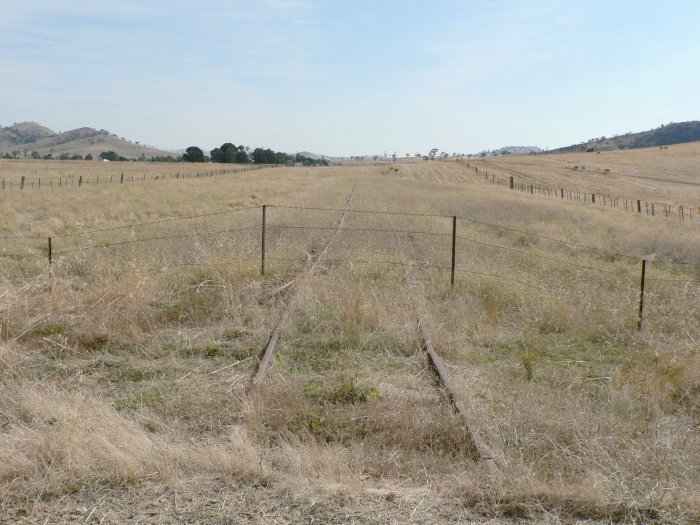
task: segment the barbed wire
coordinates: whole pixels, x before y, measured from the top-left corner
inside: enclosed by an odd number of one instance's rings
[[[599,252],[618,257],[627,258],[637,260],[641,259],[641,257],[615,252],[596,247],[587,246],[582,244],[533,233],[518,229],[506,226],[489,223],[469,218],[458,216],[458,219],[477,224],[497,228],[543,239],[550,241],[573,246]]]
[[[439,236],[443,237],[447,236],[451,237],[451,233],[442,233],[422,231],[406,230],[381,229],[365,228],[342,228],[326,227],[304,226],[295,226],[271,224],[266,224],[266,227],[276,228],[295,229],[329,230],[336,230],[340,232],[345,231],[377,232],[394,233],[400,233],[421,234]]]
[[[134,223],[127,225],[87,231],[55,236],[52,238],[65,238],[104,232],[109,231],[113,231],[141,226],[158,224],[207,217],[223,215],[260,208],[259,205],[254,206],[239,208],[217,212],[213,212],[204,214],[200,214],[183,217],[170,218],[138,223]]]
[[[40,238],[38,237],[33,237],[22,235],[10,235],[6,236],[0,236],[0,239],[6,240],[15,239],[31,239]]]
[[[379,214],[390,215],[399,215],[412,216],[427,217],[450,218],[450,216],[439,214],[417,213],[401,212],[366,210],[351,209],[347,211],[350,213]],[[318,211],[324,211],[343,212],[347,210],[335,208],[312,207],[277,205],[267,205],[270,207],[288,209],[313,210]]]
[[[171,268],[199,266],[215,266],[238,265],[248,262],[260,260],[258,256],[254,257],[250,257],[233,261],[230,260],[224,261],[192,262],[167,264],[168,265],[148,267],[147,270],[149,271],[170,269]]]
[[[215,231],[196,233],[154,237],[126,240],[107,244],[81,247],[74,249],[54,253],[57,256],[65,255],[78,252],[96,249],[100,249],[128,244],[158,240],[167,240],[192,237],[203,237],[216,235],[220,234],[237,232],[252,229],[259,228],[261,225],[253,225],[239,228]]]
[[[609,270],[586,265],[583,265],[560,259],[533,252],[529,252],[499,245],[483,242],[460,235],[456,238],[481,245],[508,251],[517,253],[528,256],[549,260],[554,262],[566,264],[572,266],[599,272],[602,273],[614,273]]]
[[[685,280],[669,278],[660,278],[646,277],[645,279],[648,281],[668,282],[681,283],[700,283],[700,280]]]
[[[609,255],[637,260],[642,259],[639,256],[624,254],[601,248],[589,246],[571,241],[567,241],[506,226],[482,221],[459,215],[456,215],[457,219],[485,226],[501,229],[539,238],[580,248],[597,251]],[[452,219],[453,216],[442,214],[436,214],[414,213],[390,211],[360,210],[351,210],[351,213],[382,214],[388,215],[428,217],[439,218]],[[275,205],[270,205],[270,207],[290,209],[315,210],[326,211],[341,212],[345,210],[334,208],[306,207]]]

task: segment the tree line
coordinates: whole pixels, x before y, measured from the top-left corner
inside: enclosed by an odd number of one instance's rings
[[[218,147],[211,150],[208,157],[202,149],[196,146],[190,146],[182,156],[182,160],[189,162],[207,162],[244,164],[248,163],[265,164],[277,164],[300,163],[305,166],[318,165],[329,165],[325,159],[314,159],[303,155],[299,153],[293,154],[273,151],[272,149],[259,147],[252,150],[248,147],[240,145],[236,147],[233,143],[227,142]]]

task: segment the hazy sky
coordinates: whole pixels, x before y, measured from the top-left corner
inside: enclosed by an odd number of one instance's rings
[[[509,145],[563,146],[596,136],[644,130],[667,122],[700,119],[700,1],[458,0],[413,1],[384,0],[0,0],[0,125],[34,120],[60,132],[83,126],[102,128],[136,141],[176,150],[194,144],[209,149],[225,141],[292,152],[305,150],[332,155],[426,152],[434,146],[449,152],[472,152]]]

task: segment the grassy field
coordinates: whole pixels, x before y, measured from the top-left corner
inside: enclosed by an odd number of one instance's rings
[[[507,522],[516,518],[551,523],[576,521],[690,523],[700,518],[700,411],[700,253],[697,225],[535,197],[490,185],[459,164],[413,162],[320,168],[281,168],[209,178],[170,180],[164,170],[183,167],[128,164],[138,171],[156,169],[167,178],[142,184],[107,185],[0,193],[0,522],[250,522],[397,523]],[[499,461],[499,472],[491,473],[477,459],[472,443],[433,375],[418,341],[417,317],[427,330],[481,436]],[[248,388],[262,348],[292,296],[295,306],[265,379],[256,389]],[[352,207],[316,273],[296,281],[330,238],[354,187]],[[0,163],[7,178],[28,169],[50,175],[70,163]],[[649,258],[643,330],[637,331],[640,259]],[[260,276],[261,204],[266,204],[266,276]],[[456,287],[450,288],[452,216],[457,216]],[[676,195],[673,184],[655,181],[655,194]],[[570,181],[568,172],[550,171],[557,184]],[[52,236],[52,265],[48,266],[47,239]],[[631,193],[647,191],[633,179]]]
[[[504,176],[514,176],[517,181],[538,186],[569,189],[632,199],[646,200],[697,208],[700,201],[700,183],[697,165],[700,154],[700,142],[668,146],[664,148],[652,148],[583,153],[503,157],[495,157],[482,160],[474,159],[476,164]]]

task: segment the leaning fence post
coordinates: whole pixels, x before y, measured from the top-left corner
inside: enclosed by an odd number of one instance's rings
[[[265,276],[265,272],[266,238],[266,205],[262,205],[262,212],[261,245],[261,275]]]
[[[457,221],[457,217],[453,215],[452,220],[452,242],[451,265],[451,288],[454,289],[455,276],[456,260],[456,237]]]
[[[645,287],[646,259],[642,259],[641,275],[639,304],[638,321],[637,327],[640,332],[642,328],[643,312],[643,307]]]

